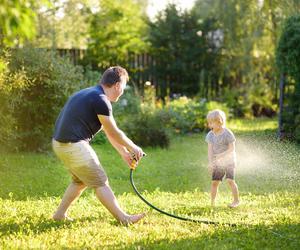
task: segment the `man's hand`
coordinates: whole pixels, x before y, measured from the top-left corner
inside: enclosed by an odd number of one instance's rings
[[[122,151],[122,154],[120,151],[120,154],[122,158],[127,164],[130,168],[131,167],[132,161],[132,157],[130,152],[126,149]]]
[[[137,161],[135,156],[125,148],[123,148],[125,149],[121,151],[120,154],[122,158],[127,164],[131,169],[135,169],[137,166],[139,161]],[[145,155],[144,151],[143,154],[144,155]]]
[[[139,146],[135,145],[131,149],[132,156],[138,163],[139,161],[145,154],[141,148]]]

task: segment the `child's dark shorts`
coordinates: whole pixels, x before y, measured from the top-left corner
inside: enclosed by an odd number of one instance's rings
[[[222,181],[224,177],[224,175],[226,179],[230,179],[234,180],[235,174],[235,165],[233,164],[231,165],[225,166],[223,167],[217,166],[213,168],[212,175],[212,180],[218,181]]]

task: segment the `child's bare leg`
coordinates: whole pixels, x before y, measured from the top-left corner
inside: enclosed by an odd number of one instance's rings
[[[136,223],[146,215],[143,212],[142,214],[130,215],[126,214],[120,207],[116,198],[109,185],[107,183],[106,185],[96,188],[95,191],[97,197],[100,201],[109,211],[117,220],[124,224],[129,224]]]
[[[211,184],[211,205],[214,206],[215,204],[215,200],[218,190],[218,188],[220,181],[213,180]]]
[[[86,185],[82,184],[77,184],[72,182],[68,187],[65,192],[61,202],[59,206],[53,216],[53,219],[56,220],[62,220],[67,219],[67,211],[70,206],[74,201],[77,197],[78,198],[86,187]]]
[[[232,204],[228,205],[231,207],[237,207],[239,204],[239,196],[238,187],[235,181],[231,179],[227,179],[228,185],[230,186],[232,193],[233,197],[233,201]]]

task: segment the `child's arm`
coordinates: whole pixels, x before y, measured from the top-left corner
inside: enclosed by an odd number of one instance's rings
[[[212,144],[210,143],[208,143],[208,166],[210,171],[212,171],[212,169],[214,165],[213,153]]]
[[[219,158],[219,157],[221,158],[235,151],[235,142],[233,142],[228,145],[228,149],[225,151],[219,154],[216,154],[216,157]]]

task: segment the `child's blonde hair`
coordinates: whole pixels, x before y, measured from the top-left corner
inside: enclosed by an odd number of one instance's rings
[[[219,122],[223,128],[224,127],[226,126],[226,117],[225,113],[221,110],[220,109],[216,109],[211,111],[207,114],[207,120],[208,122],[212,121]]]

